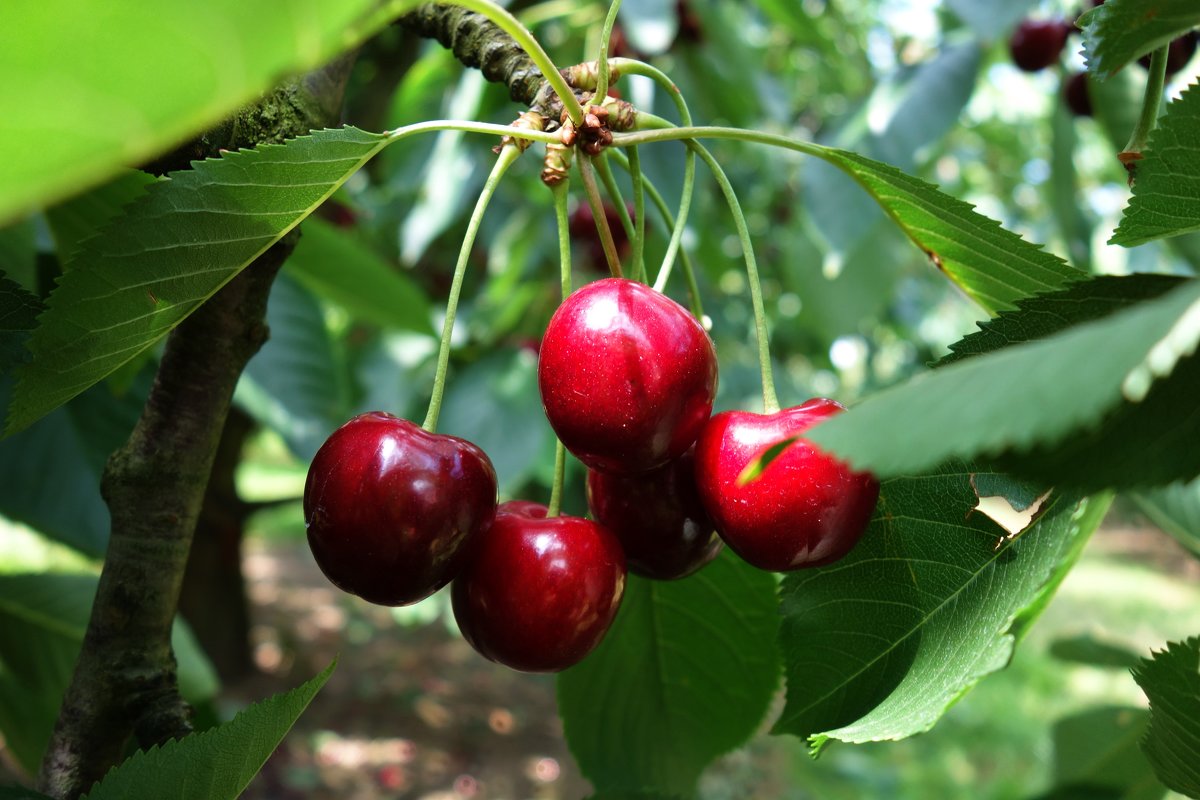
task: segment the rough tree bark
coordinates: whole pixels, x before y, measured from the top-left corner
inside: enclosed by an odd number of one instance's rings
[[[102,492],[112,517],[110,541],[82,649],[37,781],[42,792],[63,800],[81,795],[118,760],[131,733],[144,748],[190,732],[189,711],[179,694],[170,634],[193,533],[232,393],[245,364],[268,336],[263,316],[272,280],[295,244],[295,235],[283,239],[238,275],[170,334],[149,399],[127,443],[111,457],[102,478]],[[153,166],[170,169],[222,147],[240,147],[287,138],[335,123],[353,56],[347,56],[314,73],[291,81],[236,117],[235,121],[185,147]]]

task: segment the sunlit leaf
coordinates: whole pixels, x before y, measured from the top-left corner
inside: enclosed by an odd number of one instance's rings
[[[385,136],[348,128],[316,132],[281,145],[268,145],[206,161],[154,184],[94,239],[60,280],[28,344],[34,359],[18,369],[19,382],[9,412],[7,434],[19,430],[100,380],[160,340],[196,308],[303,219],[388,141]]]
[[[958,697],[986,675],[1006,666],[1023,625],[1016,625],[1027,608],[1041,603],[1044,588],[1056,580],[1060,566],[1073,560],[1109,504],[1059,496],[1036,524],[1017,538],[1001,541],[1004,531],[982,515],[970,514],[977,496],[971,486],[972,473],[960,467],[929,475],[884,481],[876,514],[865,537],[847,557],[833,565],[791,573],[783,580],[781,641],[788,682],[787,704],[774,731],[806,737],[818,748],[830,739],[861,742],[900,738],[928,730]]]

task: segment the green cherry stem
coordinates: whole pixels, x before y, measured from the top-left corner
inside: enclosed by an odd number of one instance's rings
[[[1139,158],[1158,119],[1165,83],[1168,52],[1168,46],[1164,45],[1152,52],[1141,112],[1137,123],[1129,141],[1120,155],[1121,161],[1128,167]]]
[[[597,86],[594,97],[602,99],[606,96],[609,84],[609,75],[608,52],[611,35],[621,4],[621,0],[614,0],[611,4],[603,26],[597,63]]]
[[[553,187],[559,244],[561,293],[563,299],[567,298],[572,290],[571,260],[569,222],[567,210],[567,181],[563,181]],[[564,482],[565,468],[565,448],[561,441],[556,440],[555,470],[551,496],[547,516],[552,517],[559,515]]]
[[[556,143],[561,141],[561,135],[557,132],[550,133],[505,125],[464,120],[432,120],[400,127],[384,132],[388,145],[415,134],[430,132],[452,130],[483,134],[492,134],[547,143]]]
[[[704,316],[702,304],[694,274],[693,265],[686,249],[680,249],[679,253],[683,264],[685,277],[688,285],[690,304],[693,315],[698,319],[703,320]],[[643,179],[644,186],[659,214],[662,218],[667,229],[675,228],[675,221],[670,208],[653,182]],[[627,170],[631,170],[632,166],[627,156],[619,150],[609,149],[605,154],[610,156],[621,166]],[[634,148],[629,148],[632,154]]]
[[[568,297],[572,288],[570,238],[567,196],[568,181],[564,180],[552,186],[558,236],[561,287],[562,299]],[[565,471],[565,448],[561,441],[556,439],[555,465],[553,482],[550,499],[547,508],[547,517],[555,517],[560,513]]]
[[[504,146],[478,198],[461,245],[451,284],[442,331],[432,395],[422,428],[431,433],[435,432],[444,394],[452,337],[458,302],[469,257],[485,211],[506,170],[519,156],[521,151],[514,143]]]
[[[628,239],[632,241],[636,234],[635,228],[615,178],[606,158],[603,156],[593,159],[593,163],[607,194],[617,210],[623,228]],[[643,280],[644,276],[640,274],[635,261],[630,272],[633,280]]]
[[[695,153],[689,148],[685,154],[684,175],[679,210],[668,247],[654,284],[655,289],[663,292],[671,273],[675,259],[680,250],[682,238],[686,224],[694,191],[695,169]],[[612,60],[613,67],[619,69],[624,74],[636,74],[651,78],[669,94],[675,104],[683,126],[689,127],[693,124],[689,108],[678,87],[667,74],[652,65],[633,59],[618,58]],[[651,128],[674,127],[670,122],[640,111],[637,118],[639,128]],[[688,281],[694,283],[694,275]]]
[[[530,31],[511,13],[487,0],[439,0],[442,4],[459,6],[484,16],[511,36],[536,65],[559,98],[571,119],[577,125],[581,125],[583,118],[583,110],[578,100],[557,67]]]
[[[643,278],[647,275],[644,262],[645,224],[645,204],[643,178],[640,163],[640,154],[637,147],[629,147],[628,152],[628,167],[634,194],[634,201],[635,207],[634,214],[635,230],[632,239],[632,261],[634,269],[639,276]]]
[[[735,192],[723,170],[708,150],[693,140],[688,140],[687,145],[696,151],[709,168],[724,194],[737,230],[744,256],[754,315],[764,402],[764,412],[770,414],[780,410],[775,388],[769,350],[769,339],[760,280],[752,243],[744,216]]]
[[[588,156],[576,158],[585,189],[585,193],[601,238],[601,242],[612,277],[622,278],[623,275],[612,234],[607,221],[592,165],[592,158]]]

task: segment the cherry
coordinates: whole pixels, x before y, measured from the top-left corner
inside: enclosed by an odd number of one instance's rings
[[[411,422],[383,412],[370,412],[353,418],[331,434],[313,458],[303,494],[308,543],[319,566],[332,583],[371,602],[384,605],[408,605],[429,596],[451,580],[465,561],[467,543],[491,522],[496,509],[497,478],[490,460],[478,446],[457,437],[430,433]]]
[[[466,640],[484,657],[520,671],[553,673],[579,662],[600,642],[614,619],[623,594],[626,574],[625,557],[615,536],[600,524],[571,515],[546,518],[547,507],[528,501],[510,501],[501,505],[490,528],[473,544],[470,559],[451,587],[454,616]]]
[[[748,563],[765,570],[784,571],[832,563],[847,554],[862,536],[872,515],[878,496],[879,484],[870,473],[858,473],[802,438],[791,444],[755,479],[738,486],[738,479],[747,465],[772,445],[800,433],[845,408],[827,399],[813,399],[799,406],[764,415],[732,410],[715,415],[707,424],[696,446],[696,476],[701,499],[725,542]]]
[[[1065,81],[1063,88],[1063,96],[1068,108],[1077,116],[1092,117],[1093,109],[1088,83],[1088,78],[1085,72],[1072,73]]]
[[[568,229],[571,238],[584,243],[587,257],[586,262],[591,269],[602,274],[607,274],[609,269],[591,206],[586,202],[580,204],[572,213],[569,219]],[[610,229],[619,259],[624,260],[629,254],[632,246],[623,225],[616,206],[606,201],[603,205],[606,220]],[[633,218],[633,207],[627,206],[631,218]]]
[[[711,412],[717,381],[717,361],[714,345],[699,322],[678,303],[649,287],[631,280],[610,278],[588,284],[567,298],[553,315],[543,336],[538,369],[539,386],[546,416],[564,446],[592,469],[628,474],[649,471],[681,455],[692,445]]]
[[[1025,19],[1018,25],[1009,42],[1010,52],[1015,65],[1024,71],[1036,72],[1057,62],[1073,27],[1070,23],[1059,20],[1040,21]]]
[[[696,487],[694,449],[679,458],[645,475],[622,476],[590,470],[587,479],[588,503],[594,517],[617,536],[624,550],[630,571],[651,579],[670,580],[690,575],[715,558],[724,545],[703,507]]]

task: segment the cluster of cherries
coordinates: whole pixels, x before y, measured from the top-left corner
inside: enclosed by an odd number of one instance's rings
[[[1072,21],[1065,19],[1050,19],[1044,20],[1024,19],[1015,30],[1009,42],[1009,49],[1014,64],[1023,71],[1036,72],[1058,63],[1069,37],[1078,30]],[[1093,107],[1088,85],[1088,78],[1085,72],[1072,72],[1063,84],[1063,98],[1068,108],[1077,116],[1093,116]],[[1166,70],[1168,77],[1179,71],[1194,57],[1200,36],[1193,30],[1171,41],[1168,47]],[[1148,68],[1150,63],[1149,55],[1138,60],[1142,66]],[[1101,6],[1105,0],[1092,0],[1092,6]]]
[[[624,589],[626,569],[655,580],[686,577],[710,562],[725,544],[747,562],[764,570],[783,571],[830,563],[846,555],[862,536],[875,508],[880,486],[871,475],[854,471],[801,438],[786,447],[754,480],[741,481],[745,469],[768,449],[843,409],[824,398],[772,413],[726,412],[711,416],[717,381],[717,357],[711,338],[692,314],[662,293],[632,280],[609,278],[586,285],[566,299],[549,322],[539,353],[538,378],[545,414],[564,446],[588,467],[587,490],[592,519],[549,515],[544,505],[517,499],[497,506],[497,482],[492,464],[482,449],[458,437],[431,433],[409,421],[377,411],[353,418],[331,435],[311,462],[304,497],[308,539],[317,563],[334,584],[371,602],[394,606],[418,602],[452,581],[452,610],[465,637],[483,656],[522,671],[558,671],[579,661],[599,643],[615,617]]]

